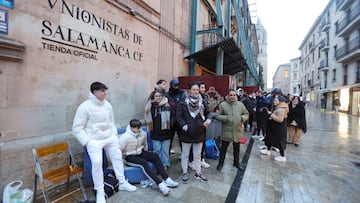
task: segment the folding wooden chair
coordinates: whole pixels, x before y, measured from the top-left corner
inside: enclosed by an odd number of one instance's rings
[[[35,163],[34,191],[33,201],[36,201],[37,179],[39,179],[39,184],[41,188],[45,203],[49,203],[51,202],[47,193],[49,188],[66,180],[69,187],[69,181],[71,177],[75,177],[78,179],[80,186],[79,188],[67,194],[60,197],[56,201],[72,194],[81,189],[83,196],[84,200],[88,200],[86,194],[81,178],[81,174],[83,173],[83,168],[77,166],[74,158],[69,146],[68,142],[63,142],[39,148],[32,149],[33,156]]]

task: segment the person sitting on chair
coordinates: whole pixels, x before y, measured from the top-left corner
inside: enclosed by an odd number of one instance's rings
[[[136,119],[132,119],[126,129],[125,133],[119,136],[119,144],[121,150],[125,156],[125,160],[133,166],[137,166],[142,168],[150,179],[157,184],[161,192],[165,197],[170,191],[169,187],[173,188],[178,186],[178,183],[174,181],[168,176],[162,163],[157,153],[147,151],[148,146],[147,143],[147,137],[146,132],[141,130],[141,122]],[[157,176],[151,168],[148,162],[150,162],[154,164],[157,171],[160,173],[161,179]]]

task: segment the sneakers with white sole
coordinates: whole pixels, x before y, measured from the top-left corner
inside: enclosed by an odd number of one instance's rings
[[[136,191],[136,187],[132,185],[126,181],[124,182],[119,184],[119,190],[123,191],[127,191],[132,192]]]
[[[170,151],[170,154],[175,154],[175,152],[172,148]]]
[[[184,173],[182,176],[182,180],[185,185],[188,181],[189,177],[187,173]]]
[[[260,141],[264,141],[265,137],[262,135],[260,135],[259,139]]]
[[[282,162],[286,162],[286,157],[284,156],[278,156],[274,158],[276,161]]]
[[[261,150],[264,149],[267,149],[267,146],[265,145],[262,145],[260,146],[257,147]]]
[[[271,155],[271,151],[267,149],[263,149],[259,151],[261,152],[259,153],[266,155]]]
[[[201,174],[195,173],[194,178],[195,178],[203,182],[207,182],[208,181],[207,177],[206,177]]]
[[[164,181],[166,185],[166,186],[172,188],[177,187],[179,183],[174,181],[169,177]]]
[[[202,159],[201,163],[201,167],[204,168],[208,168],[211,166],[207,163],[206,163],[205,159]]]
[[[158,186],[161,192],[164,196],[167,196],[169,194],[170,190],[164,181],[162,182],[158,185]]]

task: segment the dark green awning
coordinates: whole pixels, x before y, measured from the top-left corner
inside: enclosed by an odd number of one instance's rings
[[[193,59],[199,64],[211,71],[216,72],[216,64],[217,48],[220,47],[224,52],[223,69],[224,67],[223,73],[226,74],[232,75],[238,72],[241,72],[249,69],[245,59],[242,54],[240,49],[235,42],[233,38],[229,38],[218,43],[211,46],[205,48],[197,52],[185,57],[185,59]]]

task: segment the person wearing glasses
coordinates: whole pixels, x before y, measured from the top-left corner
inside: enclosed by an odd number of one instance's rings
[[[171,108],[168,103],[168,99],[163,95],[163,91],[156,89],[150,95],[150,104],[145,105],[145,112],[144,117],[147,126],[147,130],[151,132],[151,136],[153,143],[153,151],[158,154],[162,162],[165,169],[167,169],[170,165],[170,160],[169,156],[170,144],[171,132],[170,128]]]
[[[165,170],[159,157],[156,153],[148,151],[147,138],[146,132],[141,130],[141,122],[136,119],[132,119],[126,129],[125,133],[120,135],[118,141],[121,150],[125,156],[125,159],[129,165],[138,167],[142,168],[147,176],[154,182],[158,185],[161,193],[165,196],[169,194],[170,190],[169,188],[174,188],[178,186],[178,183],[172,180],[168,175]],[[148,162],[153,163],[157,171],[161,177],[160,179],[155,172],[151,168]]]
[[[222,122],[221,146],[219,162],[217,166],[217,170],[221,171],[223,167],[226,153],[228,147],[231,142],[233,143],[233,153],[234,159],[233,166],[240,169],[239,157],[240,149],[240,142],[243,135],[243,123],[249,119],[249,113],[245,106],[242,102],[238,101],[236,92],[234,89],[230,89],[228,93],[228,97],[226,101],[221,102],[218,109],[215,114],[213,118],[214,118]]]

